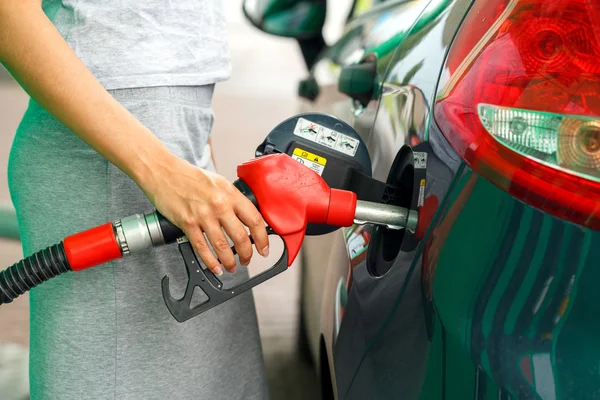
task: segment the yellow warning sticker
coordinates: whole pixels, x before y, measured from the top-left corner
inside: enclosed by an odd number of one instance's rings
[[[313,170],[320,175],[323,173],[327,160],[325,157],[320,156],[299,148],[295,148],[293,152],[292,158]]]
[[[311,161],[321,165],[325,166],[327,161],[325,157],[315,155],[315,154],[306,151],[299,148],[295,148],[293,154],[300,157]]]

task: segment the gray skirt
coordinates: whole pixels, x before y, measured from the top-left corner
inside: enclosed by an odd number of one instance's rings
[[[186,322],[179,323],[171,316],[162,299],[160,279],[169,274],[173,296],[182,296],[187,276],[176,244],[88,270],[59,276],[31,291],[31,310],[30,379],[32,399],[70,400],[93,399],[194,399],[266,399],[268,395],[253,295],[249,292]],[[65,236],[129,215],[149,210],[152,206],[139,188],[130,179],[32,101],[18,129],[9,160],[9,182],[11,195],[18,215],[24,253],[29,254],[60,241]],[[201,87],[167,87],[115,90],[110,93],[159,138],[175,154],[202,168],[214,169],[207,144],[213,121],[211,103],[214,85]],[[238,274],[224,276],[225,285],[232,285],[247,278],[245,268],[238,268]]]

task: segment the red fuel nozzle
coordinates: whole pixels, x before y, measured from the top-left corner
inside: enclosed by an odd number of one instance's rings
[[[270,227],[283,239],[288,250],[288,266],[292,264],[300,249],[304,238],[307,224],[324,224],[343,227],[353,225],[357,199],[356,193],[331,188],[317,173],[284,154],[277,154],[257,158],[239,165],[237,169],[237,176],[247,184],[254,194],[259,209],[263,217]]]

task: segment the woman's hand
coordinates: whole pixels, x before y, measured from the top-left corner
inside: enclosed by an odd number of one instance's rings
[[[223,272],[217,259],[212,252],[204,235],[205,234],[222,264],[230,272],[235,272],[236,262],[228,241],[223,231],[224,230],[233,242],[241,264],[247,267],[253,254],[252,245],[244,225],[248,227],[258,252],[265,258],[268,254],[268,236],[263,218],[254,205],[236,188],[222,176],[196,167],[184,160],[173,156],[168,162],[164,163],[140,186],[155,207],[170,221],[183,230],[193,247],[207,267],[220,276]]]

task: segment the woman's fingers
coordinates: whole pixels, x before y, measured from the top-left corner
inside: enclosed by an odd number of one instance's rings
[[[231,273],[235,273],[236,269],[236,262],[235,257],[228,241],[221,227],[220,223],[216,220],[212,221],[205,221],[202,227],[218,258],[223,266]],[[209,266],[212,270],[213,268]],[[218,265],[218,263],[214,265]]]
[[[254,205],[244,196],[240,194],[240,200],[237,201],[235,209],[237,216],[241,222],[249,228],[252,237],[257,250],[263,257],[267,257],[269,253],[269,241],[264,220]]]
[[[241,265],[244,266],[249,266],[253,251],[251,242],[247,232],[242,223],[234,213],[232,213],[220,221],[227,235],[232,240]]]
[[[192,226],[186,230],[186,235],[192,246],[203,262],[211,271],[217,275],[222,275],[223,271],[217,259],[212,252],[208,244],[200,227],[196,226]]]

